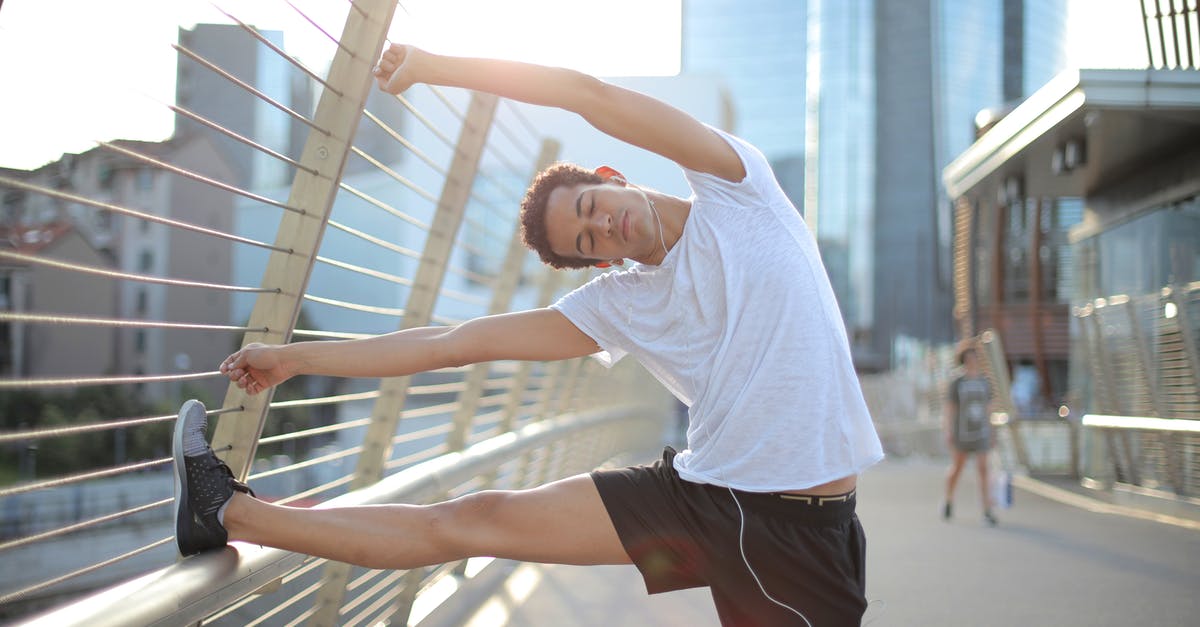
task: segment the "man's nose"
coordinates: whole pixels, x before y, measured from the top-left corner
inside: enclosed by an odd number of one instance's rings
[[[597,211],[592,218],[592,224],[595,229],[606,236],[610,234],[612,223],[612,217],[606,212]]]

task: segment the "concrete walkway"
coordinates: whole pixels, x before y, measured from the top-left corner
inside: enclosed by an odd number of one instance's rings
[[[1000,512],[1000,525],[994,529],[983,525],[974,477],[965,473],[959,487],[955,519],[944,523],[940,517],[943,465],[927,460],[888,461],[868,472],[860,482],[859,512],[868,536],[868,596],[872,601],[863,624],[882,626],[1047,625],[1125,626],[1129,625],[1188,626],[1200,623],[1200,529],[1127,516],[1106,508],[1083,509],[1090,500],[1053,499],[1053,492],[1016,489],[1014,508]],[[519,565],[467,624],[473,626],[715,627],[718,623],[706,589],[647,596],[634,567],[578,567]]]

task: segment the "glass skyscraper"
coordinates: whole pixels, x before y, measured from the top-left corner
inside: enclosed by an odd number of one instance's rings
[[[815,233],[849,332],[857,362],[864,368],[889,367],[895,338],[903,336],[934,342],[951,341],[950,207],[940,179],[942,168],[974,142],[976,113],[1026,97],[1065,67],[1066,0],[813,0],[745,3],[728,0],[685,0],[683,7],[683,71],[720,74],[730,87],[738,121],[735,131],[761,148],[773,162],[777,175]]]
[[[803,153],[806,45],[806,3],[793,0],[778,0],[747,2],[739,0],[683,0],[682,66],[684,73],[717,74],[729,87],[735,110],[735,133],[753,143],[771,160],[798,156]]]

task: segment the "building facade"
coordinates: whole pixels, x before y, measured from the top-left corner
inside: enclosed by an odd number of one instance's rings
[[[1000,0],[967,3],[944,0],[809,0],[805,2],[684,2],[683,71],[716,73],[728,83],[735,108],[735,131],[763,150],[816,236],[850,336],[856,361],[864,369],[888,368],[897,337],[944,343],[953,337],[951,276],[952,206],[939,177],[940,170],[975,140],[975,118],[978,111],[1020,99],[1065,67],[1066,1]]]
[[[1006,115],[945,170],[946,186],[956,198],[955,315],[959,334],[966,337],[988,328],[999,329],[1014,382],[1020,369],[1029,369],[1043,405],[1067,404],[1075,410],[1118,415],[1173,417],[1193,416],[1200,403],[1197,380],[1200,375],[1200,184],[1200,73],[1193,69],[1161,70],[1084,70],[1062,74]],[[1065,239],[1057,240],[1051,236],[1066,229]]]
[[[980,111],[1020,100],[1066,66],[1066,1],[999,0],[966,3],[937,0],[915,2],[876,2],[873,21],[887,28],[876,28],[874,69],[876,114],[874,154],[874,215],[868,277],[873,297],[868,322],[870,340],[862,348],[863,364],[891,365],[896,338],[907,337],[933,343],[952,341],[952,205],[939,176],[943,168],[976,140],[976,117]]]
[[[55,225],[69,225],[64,242],[79,240],[78,245],[39,246],[37,256],[84,265],[94,273],[40,270],[36,263],[25,272],[36,272],[37,298],[9,299],[10,310],[138,321],[227,324],[230,300],[228,291],[177,286],[162,282],[116,277],[105,272],[224,285],[230,283],[231,242],[164,224],[166,219],[224,232],[232,231],[233,201],[228,193],[202,182],[175,174],[147,160],[161,161],[218,181],[231,181],[234,172],[208,138],[193,136],[160,142],[119,141],[78,154],[70,154],[33,171],[5,171],[28,185],[94,201],[89,204],[27,190],[5,190],[5,228],[26,233],[54,230]],[[194,366],[217,363],[234,347],[203,332],[170,332],[160,327],[61,327],[25,324],[10,328],[10,344],[20,344],[26,353],[42,354],[13,364],[12,377],[51,375],[39,363],[70,364],[69,372],[56,367],[52,374],[77,376],[124,375],[170,375],[193,371]],[[58,339],[79,332],[114,338],[103,351],[79,358],[80,347],[96,343],[47,341],[46,328]],[[173,391],[167,385],[151,384],[141,390],[148,398],[163,399]],[[103,205],[149,214],[149,220],[105,209]],[[225,388],[214,383],[209,391],[216,394]],[[89,247],[96,255],[82,254]],[[88,287],[74,285],[81,279]]]

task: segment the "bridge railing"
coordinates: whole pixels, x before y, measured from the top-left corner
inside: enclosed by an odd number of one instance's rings
[[[266,395],[246,396],[214,370],[222,357],[245,343],[352,338],[421,325],[451,325],[479,315],[545,305],[589,278],[588,272],[546,272],[520,244],[515,209],[532,174],[557,157],[557,143],[539,136],[519,106],[485,95],[420,86],[397,98],[372,95],[372,72],[397,5],[391,0],[356,0],[346,6],[342,30],[301,15],[332,42],[328,72],[318,72],[284,52],[277,39],[226,13],[230,30],[321,94],[312,114],[237,73],[191,39],[173,47],[179,56],[181,91],[232,87],[274,131],[248,134],[200,107],[171,106],[187,130],[162,143],[113,141],[30,172],[0,171],[6,213],[1,247],[0,378],[0,619],[21,617],[150,570],[169,579],[184,571],[227,589],[211,622],[360,624],[408,614],[420,592],[469,572],[461,563],[408,572],[372,571],[306,558],[271,559],[272,595],[248,595],[261,580],[229,573],[219,557],[176,561],[170,517],[169,431],[176,407],[189,396],[203,398],[211,410],[214,449],[260,494],[276,502],[310,506],[357,497],[386,477],[403,476],[404,485],[481,447],[496,451],[423,498],[444,498],[482,487],[526,487],[594,466],[621,452],[665,415],[666,394],[631,363],[608,371],[589,361],[487,364],[374,382],[299,378]],[[289,126],[305,130],[301,149],[290,150],[276,130]],[[291,185],[258,184],[281,167],[291,173]],[[390,496],[409,499],[408,488],[396,488]],[[282,9],[304,11],[291,1]]]
[[[1188,284],[1167,286],[1157,292],[1138,296],[1119,295],[1095,300],[1075,310],[1081,359],[1088,373],[1085,395],[1089,415],[1081,417],[1085,429],[1083,473],[1087,480],[1104,485],[1120,483],[1193,497],[1200,496],[1200,468],[1196,466],[1198,441],[1194,426],[1200,418],[1200,281]]]

